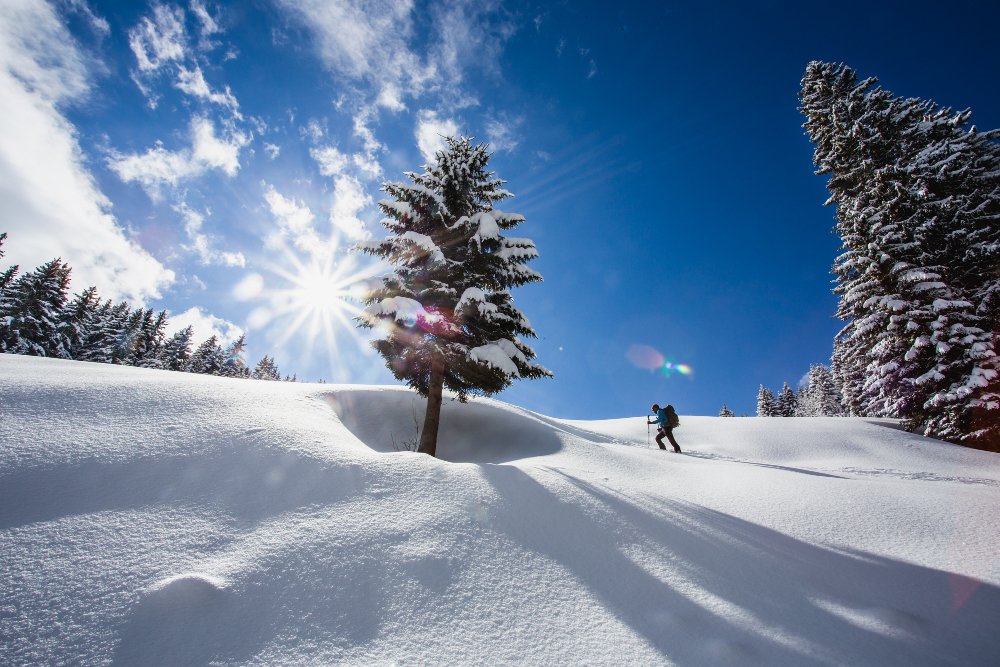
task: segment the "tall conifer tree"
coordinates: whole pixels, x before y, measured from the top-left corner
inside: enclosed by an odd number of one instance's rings
[[[392,199],[378,202],[387,218],[381,222],[391,233],[386,239],[360,244],[358,249],[388,261],[396,269],[370,292],[357,325],[368,328],[383,327],[387,336],[372,343],[395,376],[429,399],[418,451],[435,456],[443,387],[455,391],[462,402],[470,395],[490,395],[507,388],[515,378],[551,377],[550,371],[532,362],[536,353],[520,338],[537,336],[526,317],[513,304],[509,289],[543,278],[524,264],[538,255],[531,239],[505,237],[502,233],[525,221],[522,216],[495,210],[493,205],[511,196],[487,168],[490,155],[485,144],[474,145],[470,137],[447,138],[447,150],[437,152],[436,163],[425,166],[423,173],[407,172],[410,183],[385,183],[383,189]]]
[[[835,343],[834,365],[846,402],[852,413],[906,418],[907,428],[937,437],[993,448],[1000,446],[1000,398],[994,338],[1000,312],[1000,278],[996,273],[1000,250],[1000,131],[980,132],[973,126],[967,129],[971,112],[939,108],[934,102],[900,98],[877,87],[875,78],[859,82],[855,71],[842,65],[812,62],[806,70],[800,95],[808,135],[816,145],[814,159],[818,174],[829,174],[830,203],[837,205],[837,227],[844,249],[834,268],[841,298],[837,316],[849,321]]]

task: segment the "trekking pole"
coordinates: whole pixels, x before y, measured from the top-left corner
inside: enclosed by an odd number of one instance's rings
[[[647,416],[647,448],[649,448],[650,444],[650,424]]]

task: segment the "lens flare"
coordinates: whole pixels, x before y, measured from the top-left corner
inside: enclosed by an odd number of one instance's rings
[[[652,370],[660,370],[668,377],[676,372],[689,377],[694,373],[690,365],[668,361],[657,349],[644,345],[632,345],[626,354],[626,358],[637,368]]]
[[[233,287],[233,296],[240,301],[246,301],[252,299],[260,294],[264,287],[264,278],[259,274],[253,273],[248,275]]]
[[[634,365],[639,368],[646,369],[653,369],[661,367],[665,362],[663,355],[653,348],[645,345],[632,345],[626,354],[626,358]]]

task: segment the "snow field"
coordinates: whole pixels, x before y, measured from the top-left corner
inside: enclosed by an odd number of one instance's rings
[[[993,665],[1000,654],[1000,571],[999,567],[1000,457],[900,432],[891,421],[824,418],[772,419],[686,417],[675,433],[684,455],[648,448],[642,417],[598,422],[560,421],[496,401],[444,402],[438,460],[392,449],[419,429],[424,404],[406,389],[260,382],[0,354],[0,586],[0,661],[4,664],[167,665],[642,664],[657,665]]]

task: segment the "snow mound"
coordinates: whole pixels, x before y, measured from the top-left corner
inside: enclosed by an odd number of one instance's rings
[[[0,665],[231,665],[564,665],[994,665],[1000,652],[1000,492],[1000,457],[906,434],[888,420],[681,417],[681,455],[649,447],[643,417],[595,422],[565,422],[492,400],[447,403],[442,415],[441,460],[394,450],[393,444],[413,437],[424,403],[407,389],[248,381],[0,354],[0,636]]]
[[[574,440],[595,443],[615,442],[613,437],[560,423],[554,420],[496,400],[475,398],[464,404],[446,396],[442,408],[437,455],[442,460],[456,462],[501,463],[559,452],[565,441]],[[397,387],[352,387],[344,390],[335,390],[326,395],[326,399],[345,426],[362,442],[377,452],[403,451],[404,443],[417,443],[427,402],[408,389]]]

